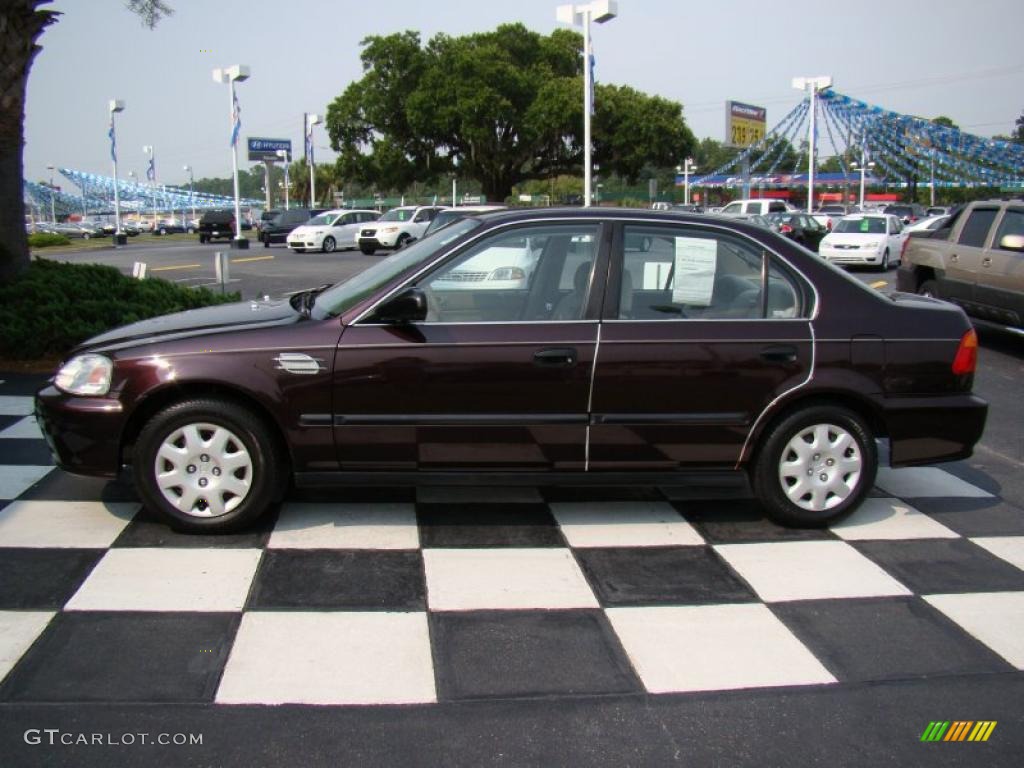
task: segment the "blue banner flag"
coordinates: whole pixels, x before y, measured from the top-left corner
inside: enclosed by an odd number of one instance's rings
[[[148,165],[146,173],[147,180],[152,181],[156,181],[155,160],[155,152],[151,156]]]
[[[112,115],[108,134],[110,141],[110,153],[112,161],[115,163],[117,162],[116,151],[116,144],[114,120]]]
[[[240,107],[236,91],[233,95],[232,122],[232,129],[230,143],[232,147],[236,146],[241,127]]]

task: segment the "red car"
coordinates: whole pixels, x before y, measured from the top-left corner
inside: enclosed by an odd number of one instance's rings
[[[95,337],[76,349],[36,400],[37,416],[61,467],[71,472],[111,477],[129,463],[145,506],[180,530],[230,530],[255,521],[285,495],[290,480],[301,486],[415,483],[672,484],[700,474],[703,481],[749,479],[769,516],[788,525],[823,526],[852,511],[872,487],[877,465],[876,438],[888,440],[892,465],[913,465],[968,457],[983,430],[988,405],[971,393],[977,340],[962,310],[944,302],[903,294],[881,296],[772,231],[740,221],[665,212],[616,209],[548,209],[492,213],[462,219],[343,282],[282,299],[206,308],[144,321]]]

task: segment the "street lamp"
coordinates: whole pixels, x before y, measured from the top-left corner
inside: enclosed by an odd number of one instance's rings
[[[111,99],[108,104],[111,122],[110,128],[111,148],[111,156],[113,168],[113,177],[115,212],[115,230],[114,241],[115,245],[127,245],[127,237],[122,231],[121,223],[119,191],[115,135],[116,137],[115,115],[125,110],[125,104],[123,100]]]
[[[314,113],[307,115],[307,123],[306,130],[309,147],[310,194],[310,208],[315,207],[316,196],[315,193],[315,162],[313,158],[313,126],[320,123],[320,117]]]
[[[54,165],[47,165],[47,168],[50,172],[49,184],[50,190],[51,223],[56,223],[55,212],[55,194],[53,174],[55,167]]]
[[[818,91],[832,86],[833,82],[831,76],[819,76],[815,77],[798,77],[792,79],[792,87],[802,91],[807,90],[810,94],[809,146],[808,205],[808,213],[813,213],[814,189],[814,177],[816,154],[816,113],[815,98]]]
[[[144,153],[149,157],[146,174],[147,180],[151,182],[151,188],[153,203],[153,211],[152,232],[156,232],[158,218],[157,205],[155,159],[155,153],[153,145],[146,145],[142,148]]]
[[[194,198],[194,179],[193,170],[190,165],[184,165],[183,170],[189,173],[190,187],[190,204],[192,215],[192,221],[195,221],[196,217]]]
[[[584,205],[588,208],[591,204],[591,191],[592,178],[591,159],[592,153],[591,130],[593,78],[590,27],[591,21],[604,24],[617,16],[617,2],[613,0],[594,0],[587,4],[579,4],[559,5],[556,10],[556,20],[575,27],[582,26],[584,38]]]
[[[692,172],[697,170],[698,166],[693,161],[692,156],[685,159],[684,163],[681,167],[677,166],[677,173],[681,172],[684,177],[684,205],[690,205],[690,186],[689,177]]]
[[[231,143],[235,213],[236,236],[231,246],[240,249],[247,249],[249,244],[247,239],[242,237],[237,155],[237,133],[240,128],[240,114],[235,93],[235,83],[247,80],[250,75],[250,67],[242,65],[234,65],[227,68],[218,68],[213,70],[213,81],[221,83],[229,83],[229,111],[232,127]]]
[[[275,154],[283,160],[284,164],[284,193],[286,206],[286,210],[290,210],[289,189],[289,167],[290,161],[288,151],[284,149],[278,149]]]
[[[853,170],[860,172],[860,183],[859,206],[862,212],[864,210],[865,202],[865,179],[866,173],[869,169],[873,169],[876,165],[874,161],[866,162],[866,155],[858,166],[853,166]]]

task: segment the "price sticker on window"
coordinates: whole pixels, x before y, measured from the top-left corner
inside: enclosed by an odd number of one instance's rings
[[[712,239],[684,237],[675,237],[675,274],[672,303],[705,307],[711,305],[717,266],[717,241]]]

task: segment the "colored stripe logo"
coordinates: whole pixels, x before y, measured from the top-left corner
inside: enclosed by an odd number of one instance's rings
[[[959,742],[968,741],[979,742],[988,741],[998,721],[931,721],[921,735],[920,741],[925,742],[952,741]]]

